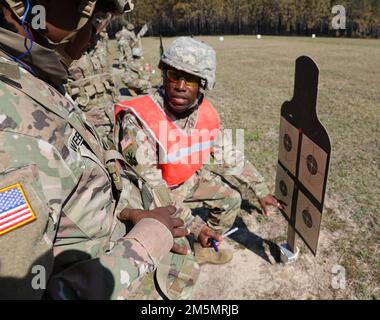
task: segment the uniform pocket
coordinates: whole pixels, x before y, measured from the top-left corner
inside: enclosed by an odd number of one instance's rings
[[[113,220],[114,204],[111,183],[109,176],[105,169],[99,164],[97,159],[94,154],[89,151],[83,144],[78,149],[84,165],[84,169],[76,187],[67,201],[63,209],[66,218],[64,219],[61,231],[60,236],[75,238],[85,237],[90,239],[102,237],[109,235]]]

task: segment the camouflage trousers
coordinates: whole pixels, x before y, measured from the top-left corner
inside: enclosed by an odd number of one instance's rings
[[[119,56],[119,61],[120,67],[123,63],[124,62],[129,61],[133,58],[132,51],[132,50],[128,43],[129,42],[123,42],[119,43],[118,48],[120,53]]]
[[[231,187],[228,183],[223,181],[222,177],[206,169],[203,168],[183,184],[172,191],[173,197],[177,205],[183,205],[191,209],[204,208],[208,210],[207,223],[209,227],[220,234],[221,234],[229,230],[233,225],[242,203],[242,198],[240,193]]]

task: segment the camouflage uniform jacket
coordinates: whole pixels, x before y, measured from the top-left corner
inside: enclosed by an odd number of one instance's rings
[[[103,164],[95,155],[85,141],[90,141],[99,146],[98,152],[103,152],[100,140],[90,125],[80,118],[75,106],[51,86],[9,60],[8,55],[0,51],[1,70],[12,69],[11,77],[4,72],[0,79],[0,194],[9,186],[20,184],[25,192],[25,198],[36,216],[36,220],[0,236],[0,296],[4,298],[41,298],[44,290],[32,290],[34,265],[42,266],[50,280],[48,287],[51,297],[60,299],[71,298],[93,299],[126,298],[131,287],[139,282],[146,273],[155,269],[160,259],[168,253],[173,244],[172,235],[164,225],[153,219],[143,219],[127,234],[123,233],[123,225],[116,217],[133,197],[132,186],[124,180],[129,189],[124,189],[119,197],[115,196],[110,176]],[[55,53],[35,44],[34,50],[44,56],[44,60],[51,59],[60,64]],[[25,39],[9,31],[10,43],[17,42],[21,52]],[[58,115],[64,115],[70,122]],[[81,135],[75,128],[81,128]],[[33,92],[34,97],[28,93]]]
[[[158,145],[150,136],[148,132],[136,117],[131,113],[124,113],[118,121],[122,121],[119,125],[123,131],[120,135],[122,138],[118,146],[120,151],[129,163],[134,166],[136,171],[140,174],[153,186],[158,186],[164,184],[161,171],[158,165]],[[258,198],[262,198],[270,193],[263,178],[253,164],[244,158],[243,153],[231,145],[226,149],[223,145],[223,131],[220,131],[215,143],[213,156],[216,163],[222,163],[222,167],[224,175],[232,175],[240,181],[249,185],[253,190]],[[149,95],[155,102],[166,114],[168,118],[178,127],[184,130],[189,134],[191,129],[195,127],[197,116],[197,111],[193,112],[187,119],[178,119],[164,107],[163,89],[162,88]],[[183,214],[181,218],[192,228],[199,231],[199,225],[193,222],[190,211],[184,209]],[[190,187],[196,185],[191,181],[196,179],[193,175],[186,183]],[[182,199],[172,199],[178,207]],[[222,154],[224,159],[218,159]]]

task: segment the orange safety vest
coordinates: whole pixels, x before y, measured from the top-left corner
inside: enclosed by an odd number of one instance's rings
[[[163,178],[169,187],[175,187],[186,181],[198,171],[206,162],[210,157],[216,137],[220,129],[220,124],[219,115],[210,102],[205,99],[199,106],[196,124],[189,135],[168,119],[164,111],[148,96],[144,96],[131,100],[117,103],[115,107],[115,118],[122,112],[132,112],[139,120],[152,137],[160,146],[159,159],[159,166],[162,172]]]

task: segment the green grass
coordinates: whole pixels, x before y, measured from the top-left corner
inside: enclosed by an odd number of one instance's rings
[[[356,40],[346,39],[265,37],[261,40],[247,36],[227,37],[221,43],[217,37],[202,37],[198,38],[213,46],[217,52],[218,64],[216,89],[207,95],[220,112],[225,128],[245,128],[245,139],[246,155],[253,161],[272,186],[275,178],[278,144],[278,136],[281,106],[283,102],[292,98],[296,57],[307,54],[316,61],[320,69],[320,81],[318,103],[318,114],[330,135],[333,147],[328,188],[328,197],[339,202],[339,209],[325,214],[323,222],[331,232],[340,231],[340,235],[336,242],[336,248],[342,256],[342,264],[347,268],[351,284],[358,298],[380,298],[380,264],[379,259],[380,233],[379,224],[380,212],[379,208],[380,178],[380,40]],[[159,40],[155,38],[146,38],[143,42],[145,59],[157,67],[159,51]],[[163,40],[166,48],[174,38]],[[156,82],[160,81],[157,73]],[[353,221],[354,228],[348,221]]]

